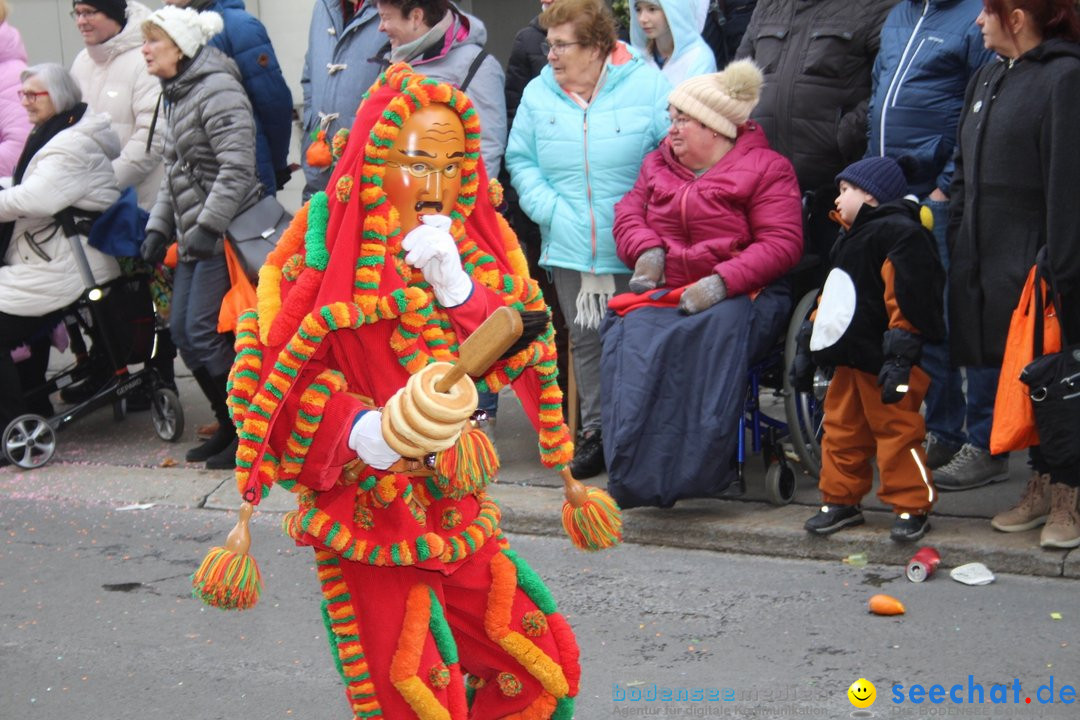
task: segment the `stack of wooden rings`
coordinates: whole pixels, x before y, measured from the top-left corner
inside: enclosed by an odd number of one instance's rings
[[[381,429],[385,440],[393,449],[404,457],[421,458],[428,454],[446,450],[455,444],[466,424],[477,408],[478,396],[474,382],[467,376],[462,376],[444,392],[435,386],[455,367],[451,363],[437,362],[428,365],[419,372],[411,376],[405,387],[401,388],[386,404],[383,411]]]

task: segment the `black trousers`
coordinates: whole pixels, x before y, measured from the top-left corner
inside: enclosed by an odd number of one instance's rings
[[[11,420],[23,413],[43,409],[48,402],[47,398],[24,398],[24,389],[36,387],[44,383],[49,357],[49,332],[58,319],[55,315],[40,317],[19,316],[0,312],[0,430]],[[30,344],[32,353],[30,358],[17,364],[12,360],[11,351],[26,343]]]

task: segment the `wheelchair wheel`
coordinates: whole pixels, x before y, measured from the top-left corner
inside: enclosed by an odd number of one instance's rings
[[[2,450],[7,459],[13,464],[22,469],[34,469],[40,467],[49,461],[55,453],[56,445],[55,432],[44,417],[34,414],[25,414],[15,418],[5,428],[2,438]]]
[[[176,393],[171,389],[159,387],[153,393],[150,411],[155,430],[159,438],[168,442],[175,442],[182,436],[184,428],[184,415],[182,406]]]
[[[768,501],[775,506],[783,506],[789,504],[794,497],[796,489],[796,477],[793,469],[785,463],[776,462],[769,466],[765,476],[765,490]]]
[[[796,454],[805,471],[816,478],[819,474],[821,465],[821,439],[823,427],[823,398],[828,385],[828,378],[819,370],[815,371],[814,386],[812,392],[797,392],[791,384],[790,370],[793,366],[796,350],[796,338],[801,324],[812,312],[818,291],[810,290],[796,304],[787,332],[784,345],[784,364],[783,381],[785,412],[788,425],[789,436]]]

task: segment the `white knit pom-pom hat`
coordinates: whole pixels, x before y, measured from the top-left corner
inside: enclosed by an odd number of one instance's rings
[[[224,24],[221,15],[212,11],[198,12],[191,8],[166,5],[150,14],[146,21],[160,27],[173,41],[186,57],[193,58],[208,41],[223,30]]]
[[[728,138],[734,139],[737,135],[737,128],[746,123],[759,100],[763,79],[762,71],[750,60],[738,60],[729,64],[721,72],[691,77],[679,84],[669,95],[669,104],[678,110]]]

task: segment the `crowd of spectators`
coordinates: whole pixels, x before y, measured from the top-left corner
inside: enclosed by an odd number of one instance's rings
[[[818,286],[860,236],[851,229],[859,204],[844,223],[838,185],[863,158],[893,158],[906,183],[885,199],[849,182],[880,216],[905,195],[931,215],[933,261],[944,279],[941,338],[931,332],[910,360],[928,375],[918,456],[940,491],[968,490],[1007,478],[1007,456],[991,454],[989,439],[1006,331],[1028,270],[1045,246],[1066,340],[1080,341],[1076,204],[1069,199],[1080,165],[1072,120],[1080,94],[1080,25],[1074,0],[634,0],[621,24],[605,0],[539,0],[536,17],[517,33],[506,68],[489,51],[485,23],[448,0],[315,0],[300,81],[299,154],[304,200],[325,189],[332,170],[307,150],[350,126],[364,93],[382,71],[397,61],[467,92],[481,123],[481,179],[502,180],[502,207],[552,308],[569,419],[578,432],[572,472],[583,479],[611,470],[612,488],[624,503],[668,506],[679,498],[718,496],[729,483],[729,443],[697,442],[704,427],[729,440],[738,408],[699,404],[693,377],[665,383],[655,376],[678,366],[731,384],[779,333],[794,295]],[[0,193],[0,422],[28,409],[51,414],[50,399],[24,398],[22,388],[41,379],[49,351],[41,332],[80,290],[66,268],[55,212],[73,206],[93,217],[130,186],[150,216],[141,260],[157,274],[174,343],[216,416],[186,460],[232,468],[238,440],[224,401],[234,338],[218,331],[217,312],[230,285],[222,238],[232,218],[289,182],[294,104],[265,27],[237,0],[167,0],[156,10],[134,0],[74,0],[71,15],[85,45],[69,70],[49,64],[26,68],[26,51],[0,0],[0,175],[8,177]],[[1079,471],[1048,466],[1036,449],[1031,452],[1032,479],[1019,506],[993,521],[1004,532],[1046,525],[1041,542],[1048,547],[1080,547]],[[114,260],[86,247],[98,283],[122,271]],[[708,342],[717,331],[745,330],[723,354]],[[25,304],[25,288],[43,285],[57,302]],[[166,342],[155,363],[170,385],[174,353]],[[481,394],[492,439],[498,396]],[[94,391],[95,377],[59,398],[67,403]],[[635,372],[649,375],[631,391],[620,384]],[[827,463],[821,487],[838,481]]]

